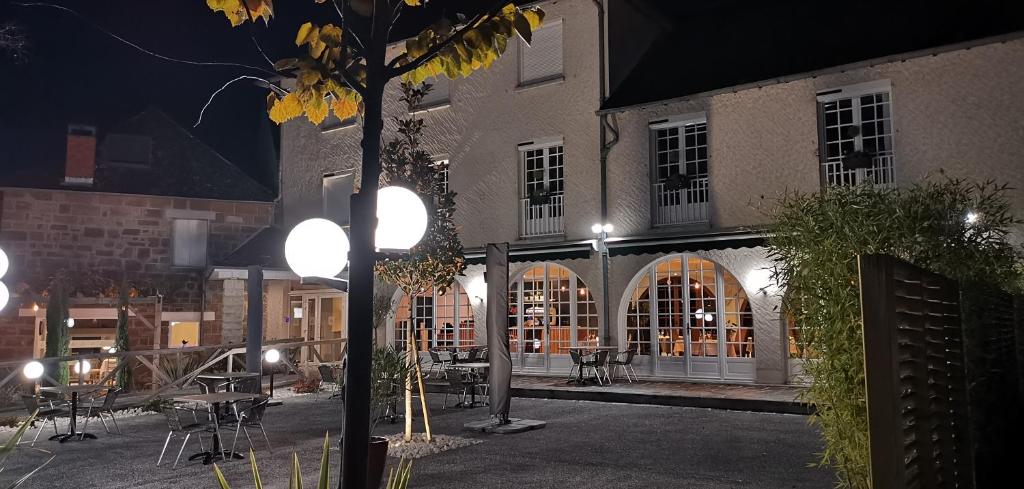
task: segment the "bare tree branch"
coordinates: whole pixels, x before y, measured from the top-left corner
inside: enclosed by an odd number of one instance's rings
[[[0,24],[0,52],[5,52],[15,59],[20,58],[26,54],[28,44],[28,40],[22,28],[18,25],[12,22]]]
[[[279,95],[286,95],[288,92],[263,78],[246,75],[241,75],[229,81],[224,84],[214,92],[211,95],[200,111],[198,118],[193,127],[198,127],[201,123],[205,111],[212,103],[215,97],[230,86],[236,82],[244,80],[251,80],[261,82],[273,91]]]
[[[387,74],[389,79],[400,76],[421,66],[438,54],[446,47],[452,43],[461,40],[467,31],[476,26],[480,21],[497,13],[503,6],[507,4],[507,0],[499,0],[493,3],[491,7],[477,15],[469,22],[464,25],[442,42],[436,44],[429,49],[423,54],[404,65],[396,67],[397,63],[402,59],[402,56],[397,56],[388,63],[388,70]]]
[[[202,66],[224,66],[240,68],[262,72],[274,76],[281,76],[277,72],[258,67],[240,63],[228,62],[211,62],[195,61],[176,58],[160,54],[145,48],[114,33],[97,24],[78,12],[69,8],[59,5],[44,3],[19,3],[15,2],[11,4],[26,7],[39,7],[50,8],[65,11],[81,19],[103,33],[145,54],[167,61],[191,65]]]

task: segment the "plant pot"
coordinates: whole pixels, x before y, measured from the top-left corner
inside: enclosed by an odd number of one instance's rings
[[[379,489],[382,480],[385,468],[389,444],[386,438],[372,435],[368,452],[367,473],[367,489]]]

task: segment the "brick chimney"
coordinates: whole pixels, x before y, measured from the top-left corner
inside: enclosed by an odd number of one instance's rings
[[[63,185],[80,186],[92,186],[96,165],[96,128],[92,126],[75,124],[68,125],[65,173]]]

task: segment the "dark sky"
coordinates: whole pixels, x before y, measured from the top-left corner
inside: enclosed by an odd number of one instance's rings
[[[195,61],[229,61],[270,68],[255,48],[249,33],[255,33],[271,60],[293,55],[291,40],[300,21],[308,14],[313,2],[278,2],[278,15],[268,27],[245,25],[233,29],[222,14],[211,12],[202,0],[151,1],[147,0],[60,0],[52,2],[78,11],[86,19],[52,8],[19,6],[0,0],[0,22],[13,20],[22,26],[30,39],[28,56],[19,62],[0,56],[0,171],[19,171],[40,155],[52,159],[54,152],[44,148],[61,142],[68,122],[93,123],[102,129],[154,105],[265,185],[275,188],[276,168],[265,146],[256,143],[277,130],[265,117],[265,90],[246,82],[235,84],[216,98],[198,128],[192,127],[204,103],[219,86],[240,74],[259,73],[239,67],[195,66],[162,60],[141,52],[99,31],[94,23],[159,54]]]

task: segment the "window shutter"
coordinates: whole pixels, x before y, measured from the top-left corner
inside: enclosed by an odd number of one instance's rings
[[[207,263],[207,251],[208,221],[192,219],[176,219],[173,223],[172,233],[173,237],[173,265],[184,267],[204,267]]]
[[[424,108],[428,108],[448,103],[450,100],[451,80],[442,74],[430,79],[426,80],[426,83],[432,84],[432,88],[421,101],[418,107]]]
[[[558,21],[546,25],[536,30],[532,36],[532,43],[527,46],[525,42],[521,42],[520,71],[520,83],[525,84],[560,77],[563,73],[563,47],[562,22]]]
[[[350,222],[350,199],[351,195],[354,191],[354,174],[344,174],[327,176],[323,177],[323,206],[324,216],[341,226],[348,226]]]

